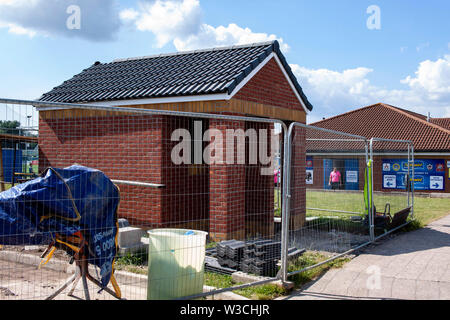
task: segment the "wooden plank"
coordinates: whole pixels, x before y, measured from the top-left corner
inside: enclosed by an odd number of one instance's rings
[[[234,99],[227,101],[223,100],[215,101],[184,102],[173,104],[164,104],[130,105],[125,107],[159,110],[166,110],[190,112],[215,113],[229,112],[235,114],[251,116],[271,118],[283,120],[294,121],[306,123],[306,113],[302,110],[289,109],[277,106],[273,106],[244,100]],[[68,109],[64,110],[56,110],[40,111],[40,117],[43,119],[53,119],[56,117],[76,117],[81,115],[85,117],[103,116],[116,114],[114,112],[110,112],[94,110],[85,110],[81,113],[79,109]]]
[[[25,142],[29,142],[38,143],[38,137],[32,137],[16,135],[6,134],[0,134],[0,138],[1,140],[12,141]]]

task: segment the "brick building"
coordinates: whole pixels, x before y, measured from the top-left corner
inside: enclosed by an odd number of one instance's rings
[[[313,126],[352,134],[369,138],[374,137],[397,140],[409,140],[413,142],[415,161],[415,192],[425,192],[450,193],[450,118],[433,118],[382,103],[378,103],[317,122],[310,124]],[[327,184],[329,175],[333,167],[337,167],[343,176],[342,189],[353,190],[362,190],[364,186],[364,170],[365,166],[364,143],[359,142],[337,143],[307,141],[307,170],[313,170],[313,179],[307,187],[316,189],[329,188]],[[407,145],[398,143],[378,142],[374,144],[374,191],[394,191],[405,190],[405,186],[400,176],[405,175]],[[331,139],[336,137],[331,135],[308,129],[307,138],[322,138]],[[351,172],[351,179],[347,179],[346,174]]]
[[[242,238],[256,234],[273,235],[273,176],[260,175],[261,165],[207,165],[203,163],[175,165],[171,159],[171,150],[178,143],[170,140],[174,129],[184,128],[192,132],[195,118],[132,114],[76,109],[40,108],[39,161],[41,169],[48,166],[63,167],[76,163],[102,170],[112,179],[137,181],[163,185],[158,189],[121,185],[120,216],[126,218],[134,225],[148,228],[171,227],[188,227],[208,231],[212,240]],[[108,63],[96,63],[41,97],[41,101],[76,103],[87,103],[95,105],[225,114],[280,119],[288,123],[292,121],[306,123],[306,115],[312,108],[280,50],[278,41],[264,43],[118,60]],[[202,129],[213,128],[220,130],[226,142],[226,129],[272,129],[273,125],[243,121],[200,120]],[[305,195],[298,194],[294,199],[292,222],[300,226],[305,220]],[[304,170],[292,173],[304,183]],[[305,154],[299,151],[294,160],[304,162]],[[299,134],[296,139],[304,139],[304,135]]]

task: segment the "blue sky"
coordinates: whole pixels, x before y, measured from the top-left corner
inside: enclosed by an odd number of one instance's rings
[[[315,108],[308,117],[310,122],[378,102],[384,102],[421,113],[429,112],[436,117],[450,116],[450,2],[433,0],[425,2],[400,0],[390,1],[371,0],[314,1],[158,0],[154,1],[146,0],[0,0],[0,69],[3,75],[0,79],[0,97],[34,99],[97,61],[106,62],[119,58],[278,39],[282,45],[284,53],[306,94]],[[65,25],[70,15],[64,10],[73,3],[80,7],[80,29],[69,30]],[[372,15],[365,10],[375,4],[380,10],[380,29],[369,30],[366,23]]]

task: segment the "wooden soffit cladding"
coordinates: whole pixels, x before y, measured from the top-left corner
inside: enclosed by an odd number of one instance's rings
[[[183,112],[206,113],[228,113],[236,115],[259,117],[306,123],[306,113],[302,110],[289,109],[281,107],[273,106],[236,99],[228,100],[206,101],[183,102],[179,103],[149,104],[128,105],[125,107],[159,110],[179,111]],[[123,115],[123,112],[115,112],[94,110],[74,109],[62,109],[54,110],[41,110],[39,113],[41,119],[54,119],[75,118],[99,116]]]

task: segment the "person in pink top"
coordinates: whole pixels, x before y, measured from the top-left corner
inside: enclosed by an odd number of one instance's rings
[[[275,169],[274,172],[274,186],[276,187],[278,186],[280,171],[279,169]]]
[[[334,168],[332,172],[330,173],[329,184],[332,188],[334,190],[339,189],[339,187],[341,183],[341,175],[337,168]]]

